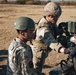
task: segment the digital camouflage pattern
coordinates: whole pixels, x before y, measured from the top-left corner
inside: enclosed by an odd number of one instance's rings
[[[8,59],[8,64],[7,71],[7,75],[37,75],[34,69],[33,70],[32,57],[32,51],[30,47],[23,42],[18,38],[17,38],[13,40],[10,45],[8,51],[8,56],[9,54]]]
[[[45,5],[44,10],[44,16],[48,15],[57,16],[59,17],[60,16],[62,12],[61,8],[57,3],[53,2],[49,2],[49,3]]]
[[[43,17],[40,21],[38,25],[37,31],[36,34],[36,40],[41,40],[42,41],[49,46],[51,41],[51,44],[52,43],[56,42],[54,43],[58,42],[56,40],[58,33],[59,35],[58,29],[56,24],[52,23],[50,23],[48,24],[46,19]],[[51,40],[51,39],[52,39],[53,40]]]
[[[56,37],[58,33],[57,34],[58,30],[57,32],[57,26],[56,25],[51,23],[50,25],[48,24],[46,19],[44,18],[42,18],[39,22],[36,33],[36,39],[33,41],[33,45],[31,45],[32,50],[33,54],[33,58],[34,68],[35,68],[40,71],[42,70],[42,67],[44,63],[45,59],[48,55],[48,54],[51,50],[52,49],[58,50],[58,48],[62,45],[57,43],[59,42],[56,41]]]

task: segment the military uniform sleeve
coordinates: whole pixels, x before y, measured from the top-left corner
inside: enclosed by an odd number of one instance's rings
[[[41,41],[47,45],[52,49],[57,51],[60,52],[60,49],[62,53],[63,51],[64,53],[64,50],[61,44],[55,39],[50,30],[46,27],[41,27],[43,28],[37,29],[37,30],[36,34],[37,32],[36,39],[36,40],[40,40]],[[61,48],[62,48],[63,49],[61,49]]]
[[[30,47],[28,47],[26,51],[23,47],[22,51],[18,52],[17,55],[16,59],[19,61],[17,61],[19,66],[18,65],[18,69],[19,67],[22,74],[23,75],[37,75],[37,74],[34,68],[33,69],[32,57],[32,53],[30,52],[32,52]]]
[[[63,48],[61,44],[57,41],[51,33],[52,32],[48,32],[50,31],[46,29],[44,36],[44,39],[43,40],[50,48],[59,52],[59,49],[62,48]],[[61,51],[64,52],[64,51],[65,50]]]
[[[16,54],[15,60],[17,61],[15,61],[18,68],[21,74],[24,75],[28,74],[28,71],[27,71],[29,68],[29,63],[31,60],[31,56],[27,55],[31,52],[27,53],[29,52],[25,50],[27,49],[21,48],[18,50],[17,49],[15,54]],[[30,53],[30,55],[31,55],[31,54]]]
[[[17,65],[18,69],[19,69],[21,74],[25,75],[26,71],[25,72],[26,66],[27,63],[25,62],[26,60],[24,56],[25,51],[23,54],[23,49],[21,49],[17,51],[16,49],[16,55],[15,60],[17,61],[15,61]]]

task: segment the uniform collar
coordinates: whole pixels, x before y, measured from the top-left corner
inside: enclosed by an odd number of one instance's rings
[[[17,36],[15,40],[18,42],[21,42],[19,43],[25,44],[25,42],[21,41]]]

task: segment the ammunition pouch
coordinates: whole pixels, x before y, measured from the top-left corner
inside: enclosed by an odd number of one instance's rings
[[[48,47],[46,44],[39,40],[33,40],[33,45],[39,49],[37,50],[47,50],[47,46]]]
[[[45,59],[48,55],[51,50],[48,46],[49,45],[47,45],[41,41],[35,40],[34,39],[33,44],[36,48],[37,50],[34,55],[39,58],[41,58],[41,57]]]

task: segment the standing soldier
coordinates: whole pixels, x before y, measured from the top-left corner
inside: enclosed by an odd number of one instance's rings
[[[57,21],[61,14],[62,13],[61,8],[59,5],[53,2],[50,2],[47,4],[46,5],[44,8],[44,14],[43,18],[41,18],[38,24],[37,30],[36,33],[36,38],[33,42],[33,45],[30,45],[32,49],[33,53],[33,59],[34,69],[35,67],[38,71],[42,71],[42,67],[44,63],[46,57],[47,57],[50,50],[55,50],[59,52],[64,52],[65,48],[58,42],[57,41],[56,39],[59,32],[58,33],[57,24],[56,26]]]
[[[27,45],[26,42],[32,40],[34,36],[34,33],[35,25],[33,20],[27,17],[20,17],[15,21],[14,26],[15,30],[16,29],[18,34],[17,38],[14,39],[11,43],[8,50],[8,64],[7,71],[7,75],[37,75],[33,67],[32,60],[32,51],[30,47],[30,46]]]

